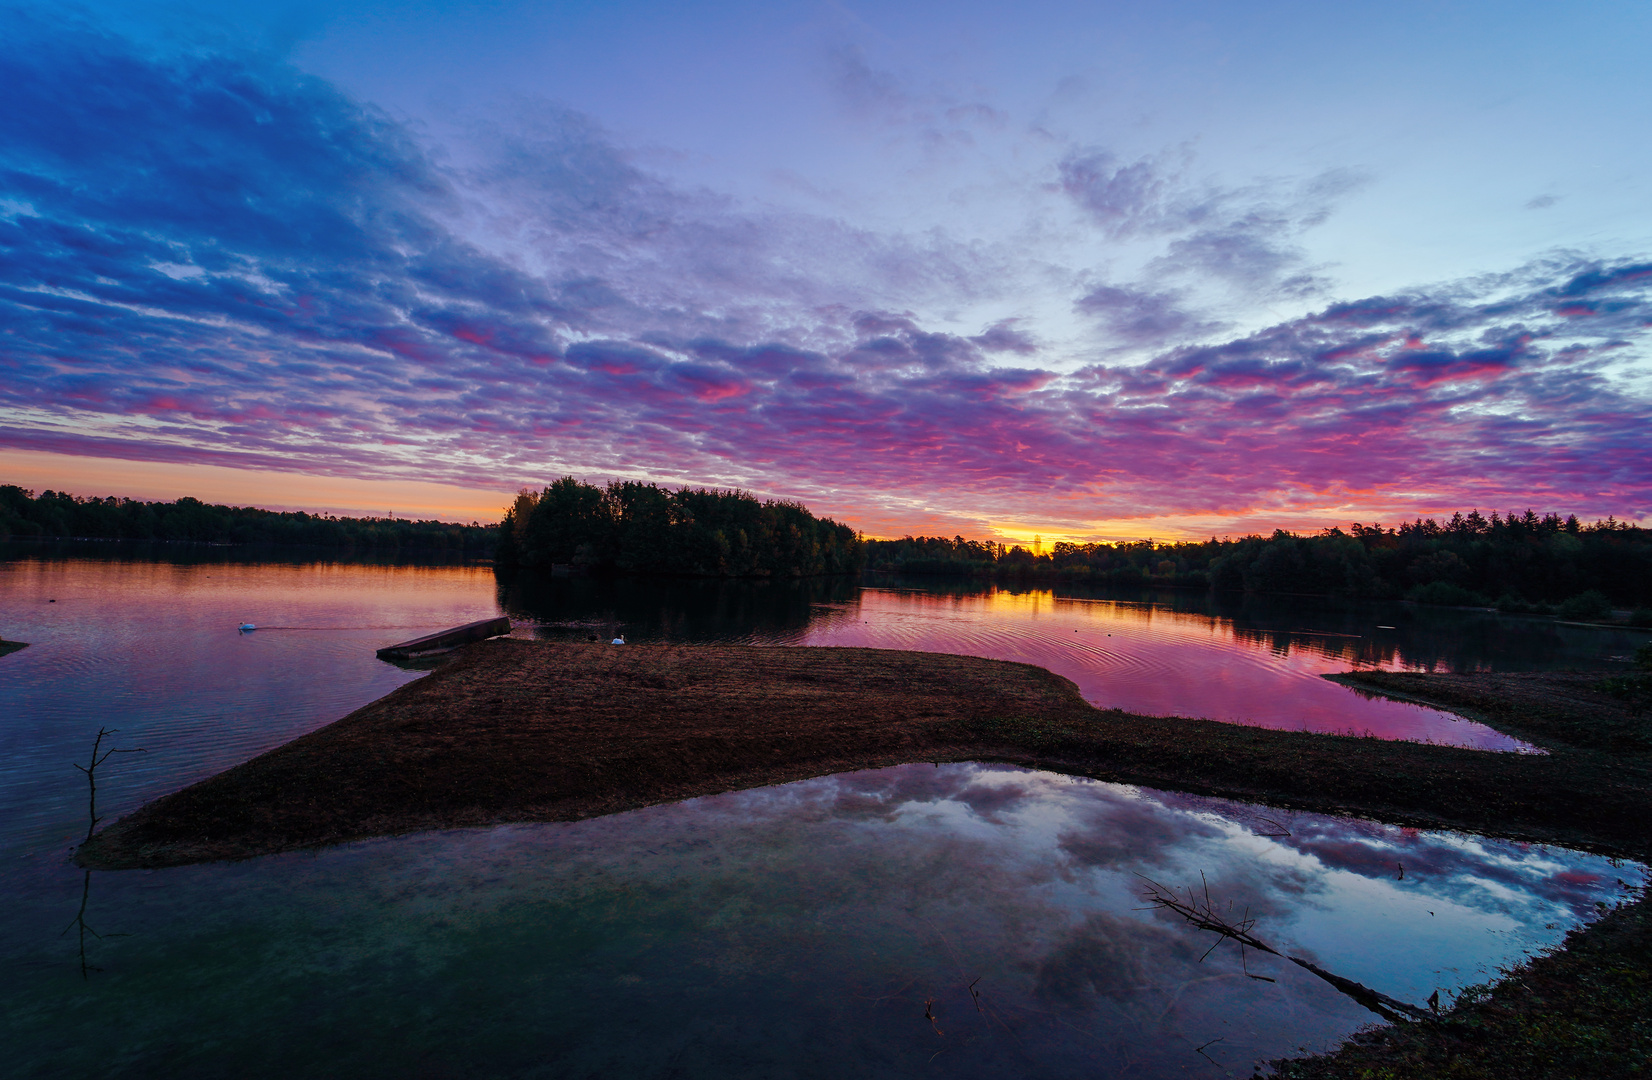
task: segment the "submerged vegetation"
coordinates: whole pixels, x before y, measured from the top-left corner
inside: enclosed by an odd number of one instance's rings
[[[870,569],[1071,583],[1183,586],[1256,593],[1318,594],[1363,599],[1407,599],[1436,604],[1497,606],[1503,610],[1589,620],[1608,617],[1615,606],[1634,608],[1630,623],[1652,627],[1652,531],[1610,519],[1591,524],[1527,510],[1524,514],[1456,514],[1444,524],[1424,518],[1392,528],[1356,523],[1306,536],[1279,530],[1270,535],[1188,542],[1058,543],[1027,548],[961,538],[912,537],[865,542]]]
[[[716,577],[792,577],[859,572],[864,562],[862,543],[853,528],[816,516],[798,502],[760,501],[747,493],[684,487],[673,491],[645,483],[618,480],[602,488],[565,476],[538,493],[526,491],[517,497],[500,529],[496,561],[502,568],[566,566],[592,570]]]
[[[495,541],[495,528],[473,522],[467,525],[428,520],[386,518],[356,518],[208,504],[188,496],[172,502],[150,502],[114,497],[83,497],[47,490],[37,495],[16,485],[0,485],[0,539],[91,539],[185,541],[226,544],[300,545],[381,551],[408,549],[472,557],[489,556]]]

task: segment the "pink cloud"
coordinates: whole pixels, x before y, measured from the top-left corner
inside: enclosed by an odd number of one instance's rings
[[[104,39],[70,48],[47,38],[56,65],[25,54],[6,131],[10,167],[31,186],[31,213],[0,222],[1,409],[14,418],[0,440],[66,452],[382,477],[417,470],[432,480],[510,489],[564,472],[744,486],[876,520],[951,521],[948,532],[996,521],[1045,521],[1081,532],[1088,522],[1198,515],[1235,520],[1391,504],[1527,504],[1636,517],[1652,511],[1647,390],[1621,371],[1644,352],[1652,313],[1652,267],[1557,258],[1495,278],[1345,302],[1228,339],[1163,282],[1085,287],[1067,302],[1097,333],[1077,351],[1106,358],[1120,339],[1161,350],[1145,362],[1104,360],[1076,372],[1013,319],[946,333],[934,319],[866,300],[911,278],[925,281],[942,312],[994,294],[993,266],[820,222],[779,222],[665,188],[575,121],[563,117],[559,158],[525,158],[487,190],[543,229],[545,271],[531,272],[469,244],[447,226],[462,178],[426,157],[406,131],[319,81],[188,58],[169,65],[123,53]],[[1124,162],[1091,153],[1065,163],[1062,191],[1115,234],[1178,236],[1175,274],[1193,267],[1246,287],[1312,292],[1271,228],[1312,218],[1323,200],[1259,210],[1234,191],[1191,204],[1171,162]],[[222,109],[202,104],[226,77],[238,88]],[[188,261],[200,272],[175,280],[154,266]]]

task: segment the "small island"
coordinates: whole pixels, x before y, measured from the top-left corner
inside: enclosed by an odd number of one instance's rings
[[[783,578],[857,573],[865,566],[863,539],[851,527],[813,514],[802,503],[759,499],[743,491],[682,487],[672,491],[651,483],[615,480],[602,488],[565,475],[540,491],[523,490],[499,524],[495,562],[502,572],[538,569],[703,577]]]

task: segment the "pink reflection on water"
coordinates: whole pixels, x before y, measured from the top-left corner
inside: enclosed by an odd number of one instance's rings
[[[1419,705],[1363,696],[1319,676],[1350,666],[1387,667],[1395,660],[1369,639],[1308,632],[1283,635],[1239,630],[1228,620],[1136,602],[1063,598],[1046,591],[946,595],[867,587],[856,603],[820,609],[799,644],[909,649],[974,655],[1039,665],[1073,681],[1090,703],[1139,713],[1199,717],[1279,729],[1358,734],[1496,750],[1533,750],[1530,746],[1481,724]]]

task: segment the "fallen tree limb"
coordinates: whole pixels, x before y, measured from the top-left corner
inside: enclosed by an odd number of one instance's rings
[[[1240,946],[1242,959],[1246,948],[1279,957],[1307,970],[1364,1007],[1390,1021],[1409,1020],[1432,1022],[1438,1018],[1430,1011],[1404,1002],[1321,968],[1307,960],[1281,952],[1251,932],[1256,922],[1246,912],[1236,920],[1218,912],[1209,895],[1208,883],[1205,884],[1202,906],[1198,895],[1188,886],[1188,899],[1183,901],[1174,890],[1138,874],[1149,885],[1144,897],[1156,908],[1174,912],[1196,928],[1217,934],[1220,940],[1231,940]]]

